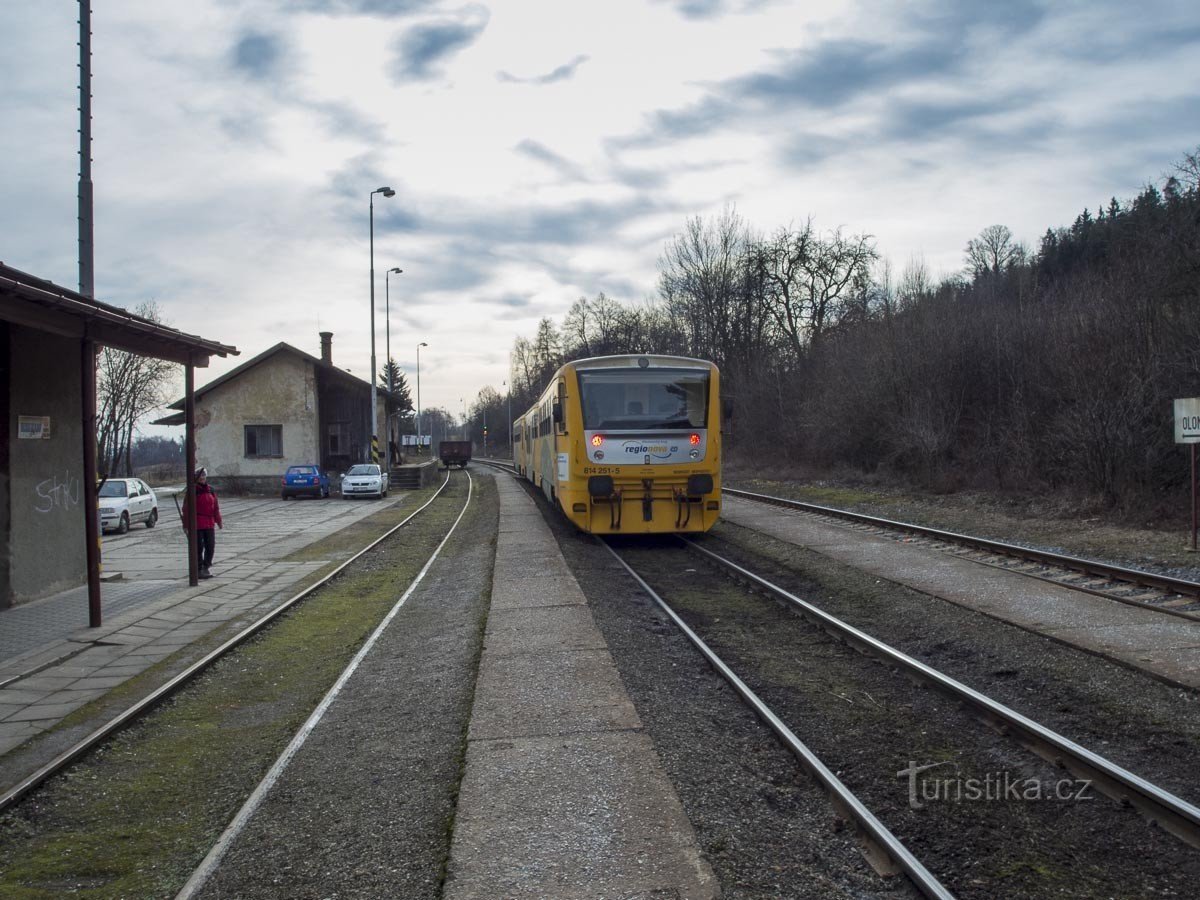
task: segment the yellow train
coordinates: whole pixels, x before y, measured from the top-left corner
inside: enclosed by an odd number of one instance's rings
[[[657,355],[624,355],[577,360],[559,368],[535,404],[513,423],[514,462],[519,473],[528,479],[582,531],[603,534],[704,532],[714,525],[720,513],[721,409],[719,370],[710,361]]]

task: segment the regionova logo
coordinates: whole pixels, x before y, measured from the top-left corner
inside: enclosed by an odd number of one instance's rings
[[[659,459],[669,459],[679,450],[679,446],[660,443],[647,444],[636,441],[626,441],[623,445],[623,452],[628,455],[649,456]]]

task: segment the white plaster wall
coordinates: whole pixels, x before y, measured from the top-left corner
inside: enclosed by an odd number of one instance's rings
[[[205,395],[197,404],[196,419],[197,462],[208,469],[210,476],[257,476],[282,475],[288,465],[309,464],[319,461],[318,413],[315,374],[311,364],[287,352],[280,352]],[[282,458],[249,458],[245,456],[244,430],[246,425],[282,425]]]

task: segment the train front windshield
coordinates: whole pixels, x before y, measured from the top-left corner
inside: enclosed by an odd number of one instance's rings
[[[585,430],[640,430],[702,429],[706,427],[708,393],[710,377],[708,370],[694,369],[597,369],[578,372]]]

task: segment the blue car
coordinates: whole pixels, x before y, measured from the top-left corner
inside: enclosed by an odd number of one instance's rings
[[[298,465],[289,467],[282,480],[281,491],[282,499],[286,500],[291,497],[312,496],[319,498],[327,498],[330,493],[330,485],[328,475],[319,465]]]

